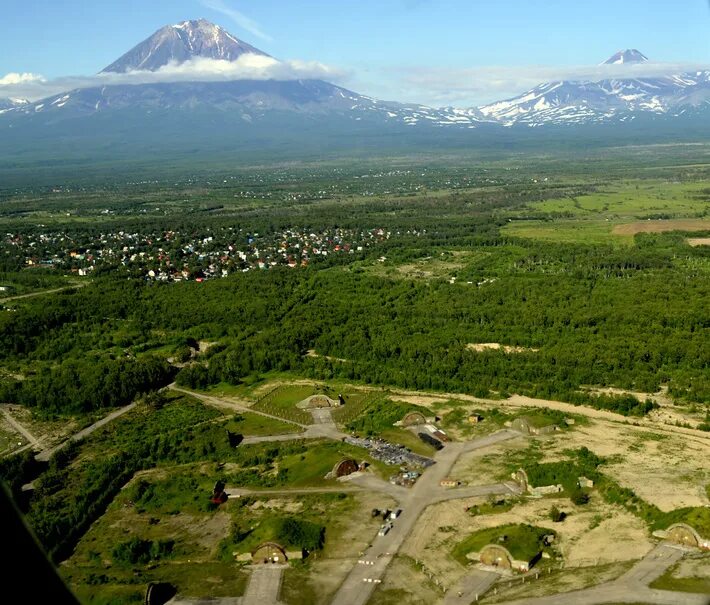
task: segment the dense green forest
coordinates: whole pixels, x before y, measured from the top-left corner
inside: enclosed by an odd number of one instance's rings
[[[680,255],[685,263],[706,262],[706,253],[658,235],[651,243],[644,236],[631,254],[579,245],[528,246],[496,239],[472,249],[485,260],[461,270],[490,281],[481,286],[438,279],[416,280],[376,274],[361,264],[318,270],[272,269],[204,283],[159,284],[103,278],[79,290],[24,302],[11,314],[0,315],[0,355],[9,366],[29,370],[28,380],[4,384],[4,398],[51,411],[77,412],[127,402],[134,394],[165,384],[171,374],[165,365],[145,353],[184,342],[185,337],[221,342],[202,359],[203,366],[184,370],[180,380],[197,387],[222,381],[235,383],[251,374],[279,370],[321,378],[332,377],[411,388],[459,391],[487,395],[490,391],[513,392],[594,405],[596,399],[580,390],[581,385],[608,385],[651,392],[667,383],[673,396],[697,402],[710,402],[707,340],[709,287],[705,272],[678,269]],[[518,353],[470,351],[467,344],[490,342],[523,347]],[[405,248],[401,256],[412,257],[423,252]],[[305,357],[310,349],[324,357]]]

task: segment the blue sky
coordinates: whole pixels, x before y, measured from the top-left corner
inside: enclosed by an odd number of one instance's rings
[[[566,67],[595,65],[621,48],[637,48],[654,60],[681,64],[710,64],[710,8],[708,0],[528,0],[120,0],[4,0],[0,30],[0,76],[12,72],[40,74],[46,78],[96,73],[161,26],[203,16],[278,58],[321,62],[343,72],[340,83],[363,93],[389,98],[435,103],[488,101],[529,83],[527,77],[516,81],[515,73],[525,74],[528,66]],[[458,91],[456,78],[480,77],[480,86]],[[495,80],[491,67],[504,68],[506,82],[487,88],[486,82]]]

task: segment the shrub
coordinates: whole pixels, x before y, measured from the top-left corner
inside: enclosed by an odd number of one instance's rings
[[[589,502],[590,498],[589,494],[578,488],[571,491],[570,495],[570,499],[574,505],[584,505]]]
[[[112,550],[112,558],[116,564],[127,565],[145,564],[149,562],[164,559],[171,555],[174,547],[174,540],[169,540],[151,541],[138,538],[133,538],[127,541],[117,544]]]
[[[558,507],[553,505],[549,513],[549,516],[552,521],[556,523],[565,520],[566,514],[558,509]]]

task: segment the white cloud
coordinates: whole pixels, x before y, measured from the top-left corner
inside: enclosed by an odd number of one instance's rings
[[[122,73],[104,72],[91,76],[71,76],[47,79],[35,74],[8,74],[0,80],[0,97],[26,98],[30,100],[36,100],[78,88],[86,88],[111,85],[130,85],[175,82],[213,82],[250,79],[257,80],[271,80],[324,79],[336,82],[346,77],[345,72],[318,62],[308,62],[296,60],[280,61],[270,57],[254,54],[244,54],[234,61],[218,60],[199,57],[182,63],[170,63],[155,71],[143,71],[139,70]]]
[[[25,83],[44,81],[43,77],[37,74],[29,73],[19,73],[11,72],[0,78],[0,86],[9,86],[21,84],[27,84]]]
[[[689,72],[710,70],[710,65],[689,64],[651,63],[636,65],[613,65],[566,67],[562,68],[539,66],[507,67],[479,67],[458,69],[401,67],[378,70],[361,70],[358,75],[320,63],[295,60],[281,61],[264,55],[245,54],[235,61],[229,61],[199,58],[179,64],[171,63],[156,71],[134,71],[126,73],[101,73],[94,76],[74,76],[46,79],[40,75],[28,73],[11,73],[0,78],[0,97],[25,98],[35,100],[74,89],[109,85],[201,81],[205,82],[247,79],[267,80],[321,79],[337,83],[347,82],[348,87],[358,92],[386,100],[416,103],[433,106],[471,107],[505,99],[519,94],[544,82],[565,80],[592,81],[646,77],[663,77]]]
[[[256,22],[239,11],[228,6],[221,0],[200,0],[201,4],[207,8],[214,10],[228,17],[235,22],[238,26],[265,41],[270,41],[274,40],[268,34],[264,33]]]

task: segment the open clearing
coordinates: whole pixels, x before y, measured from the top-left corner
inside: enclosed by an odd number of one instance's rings
[[[465,346],[468,350],[476,352],[483,352],[493,350],[495,351],[500,350],[507,354],[515,353],[538,352],[540,349],[534,348],[505,345],[498,343],[470,343]]]
[[[672,220],[656,220],[640,221],[632,223],[614,226],[613,233],[617,235],[634,235],[638,233],[656,233],[676,231],[702,231],[710,229],[710,221],[703,219],[676,219]]]
[[[529,204],[525,213],[511,215],[511,222],[501,230],[509,235],[549,241],[573,243],[601,243],[621,245],[632,245],[634,235],[638,233],[653,233],[673,231],[702,231],[710,229],[710,220],[697,218],[708,209],[707,183],[682,183],[663,180],[651,181],[630,180],[608,185],[590,194],[546,200]]]

